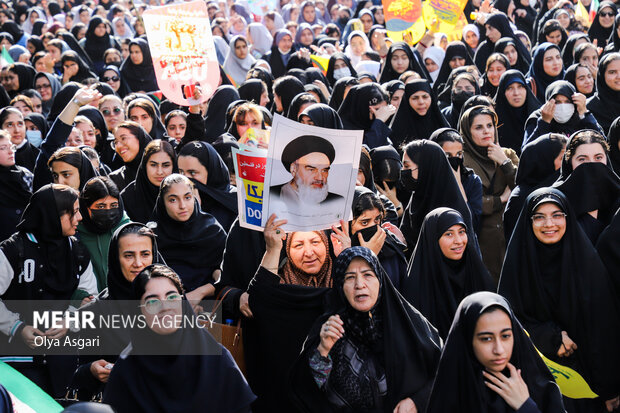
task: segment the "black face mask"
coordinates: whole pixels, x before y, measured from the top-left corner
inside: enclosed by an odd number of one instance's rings
[[[471,97],[474,96],[474,92],[462,91],[457,91],[459,92],[452,91],[451,96],[451,100],[454,105],[458,107],[462,107],[465,102]]]
[[[359,235],[357,234],[362,234],[362,238],[363,238],[365,242],[369,242],[371,238],[375,235],[378,229],[378,225],[374,225],[370,227],[368,227],[358,231],[351,236],[351,245],[354,246],[360,246]]]
[[[463,163],[463,158],[459,157],[454,157],[450,156],[449,155],[448,160],[451,166],[454,171],[458,171],[458,169],[460,166],[462,171]]]
[[[94,227],[98,230],[104,232],[110,231],[113,228],[119,223],[122,217],[122,213],[120,208],[111,208],[113,209],[95,210],[90,209],[91,215],[91,221]]]
[[[347,22],[348,22],[349,18],[345,17],[341,17],[338,19],[338,23],[343,26],[346,26]]]
[[[415,191],[418,185],[418,179],[413,178],[411,169],[402,169],[401,172],[399,181],[403,188],[409,191]]]

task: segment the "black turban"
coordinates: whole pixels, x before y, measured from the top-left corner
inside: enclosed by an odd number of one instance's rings
[[[295,139],[287,144],[282,153],[281,158],[283,164],[286,170],[290,171],[290,165],[300,158],[311,153],[318,152],[325,154],[328,157],[330,164],[334,161],[335,155],[335,150],[332,144],[327,140],[318,136],[308,135],[304,135]]]

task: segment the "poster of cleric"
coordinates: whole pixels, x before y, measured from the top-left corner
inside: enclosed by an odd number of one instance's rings
[[[263,228],[270,214],[276,214],[279,219],[287,219],[287,224],[282,228],[287,231],[305,231],[325,229],[337,224],[342,219],[349,220],[359,164],[363,135],[363,131],[333,130],[299,123],[277,115],[272,126],[265,173],[263,200],[262,223]]]

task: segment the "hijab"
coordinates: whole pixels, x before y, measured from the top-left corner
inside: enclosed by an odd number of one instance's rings
[[[330,287],[332,284],[332,259],[329,246],[329,241],[325,231],[312,231],[319,236],[326,249],[326,256],[322,266],[316,274],[308,274],[294,264],[291,257],[291,241],[295,233],[290,233],[284,246],[287,260],[281,270],[282,276],[281,283],[285,284],[316,288],[325,287]]]
[[[45,258],[45,266],[47,274],[43,279],[46,292],[51,294],[55,298],[69,299],[78,286],[79,280],[76,276],[78,263],[72,251],[72,243],[69,238],[62,234],[61,213],[57,208],[56,194],[62,186],[50,184],[43,186],[33,194],[28,203],[16,228],[21,233],[32,233],[36,238],[39,250]],[[79,198],[75,195],[75,202]]]
[[[344,95],[345,91],[348,86],[354,86],[360,84],[356,77],[345,77],[339,79],[335,82],[333,86],[333,90],[329,102],[329,106],[333,109],[338,111],[344,99]]]
[[[250,23],[248,26],[248,31],[250,36],[252,40],[251,50],[254,57],[258,58],[263,55],[269,51],[273,42],[273,38],[266,27],[260,23]]]
[[[611,53],[604,56],[599,63],[596,84],[596,93],[587,102],[587,109],[592,112],[605,133],[607,133],[611,125],[620,113],[620,91],[614,91],[608,86],[605,80],[605,72],[609,64],[613,61],[620,60],[620,53]]]
[[[498,290],[512,305],[516,315],[530,334],[533,342],[541,352],[551,359],[570,366],[583,376],[593,390],[605,401],[618,390],[618,379],[614,368],[619,364],[617,347],[620,334],[615,327],[620,321],[618,310],[618,299],[614,294],[608,274],[595,249],[577,223],[577,217],[567,199],[560,191],[550,188],[540,188],[530,194],[518,220],[512,237],[508,245]],[[538,206],[547,202],[555,203],[566,215],[566,232],[558,243],[550,245],[541,243],[533,233],[531,217]],[[560,344],[558,338],[562,329],[579,345],[578,350],[568,359],[558,359],[556,352]]]
[[[545,91],[550,84],[558,80],[562,80],[564,75],[564,69],[557,76],[553,77],[547,74],[544,70],[543,66],[544,56],[547,51],[554,49],[560,50],[559,46],[549,42],[545,42],[536,47],[533,53],[533,57],[527,77],[530,77],[535,85],[536,91],[536,97],[542,102],[545,98]]]
[[[50,126],[54,123],[60,114],[71,100],[75,94],[82,86],[75,82],[68,82],[60,88],[57,94],[55,94],[51,103],[47,117],[47,121]],[[52,82],[49,83],[53,84]]]
[[[421,229],[419,238],[408,269],[408,276],[405,280],[401,292],[405,298],[429,320],[438,330],[441,337],[447,337],[453,318],[460,300],[472,293],[480,291],[493,291],[495,287],[492,279],[482,261],[480,254],[469,240],[461,259],[456,262],[445,257],[440,248],[438,243],[444,232],[454,225],[459,225],[467,229],[467,225],[458,211],[450,208],[440,207],[429,212],[425,217]]]
[[[128,186],[131,182],[135,180],[138,170],[139,170],[144,153],[145,148],[152,139],[141,126],[138,135],[134,137],[139,140],[139,149],[134,159],[128,162],[123,162],[123,166],[110,174],[110,178],[114,181],[120,191],[122,192],[124,188]]]
[[[276,94],[280,97],[283,110],[282,112],[283,116],[287,114],[291,103],[295,96],[301,93],[305,92],[304,86],[302,82],[294,76],[289,75],[282,78],[275,86],[273,90],[275,95]]]
[[[498,128],[499,142],[501,146],[513,149],[519,155],[521,150],[526,122],[531,113],[539,108],[540,104],[530,89],[523,74],[517,70],[511,69],[502,74],[494,99],[495,105],[495,110],[498,116]],[[526,98],[521,107],[515,108],[510,105],[506,97],[506,92],[509,86],[515,83],[521,84],[526,89]]]
[[[120,71],[122,76],[132,92],[149,92],[160,89],[159,88],[156,82],[156,77],[149,47],[147,41],[142,38],[138,38],[131,41],[129,48],[135,45],[141,49],[143,59],[141,63],[136,65],[132,61],[130,56],[127,57],[120,67]]]
[[[361,55],[355,55],[351,46],[351,41],[355,36],[359,37],[363,40],[365,44],[365,48],[364,52],[372,51],[368,38],[364,32],[358,30],[354,30],[350,32],[347,38],[347,45],[344,52],[349,58],[351,62],[351,64],[355,67],[362,57]]]
[[[476,325],[481,316],[489,311],[500,308],[510,319],[512,328],[513,344],[512,354],[509,362],[521,371],[521,375],[527,387],[530,397],[542,413],[565,412],[562,396],[552,374],[537,352],[526,332],[505,298],[492,292],[485,291],[472,294],[464,298],[458,306],[440,361],[429,402],[428,413],[449,412],[457,413],[464,412],[497,413],[515,411],[500,396],[486,386],[482,372],[484,368],[475,356],[472,346]]]
[[[193,141],[184,146],[178,156],[192,156],[198,159],[201,164],[208,170],[207,184],[203,184],[193,179],[192,180],[199,191],[201,199],[201,208],[215,217],[225,230],[229,229],[238,212],[237,209],[237,198],[236,189],[230,185],[230,177],[228,168],[220,156],[211,144],[200,141]]]
[[[613,30],[613,26],[608,28],[603,27],[600,22],[600,14],[602,10],[611,9],[617,15],[617,6],[613,2],[609,1],[602,1],[599,5],[598,9],[589,29],[588,30],[588,36],[592,41],[597,40],[597,47],[605,48]]]
[[[343,129],[343,125],[340,117],[337,112],[328,105],[319,103],[308,106],[299,116],[299,120],[300,122],[303,115],[308,116],[313,122],[315,126],[331,129]]]
[[[94,64],[101,63],[104,61],[104,53],[108,48],[112,47],[110,36],[106,29],[104,36],[96,36],[95,31],[100,24],[107,24],[101,16],[93,16],[90,21],[85,37],[84,49]]]
[[[494,51],[505,55],[504,50],[509,46],[513,46],[517,52],[517,61],[515,65],[509,68],[518,70],[523,74],[528,73],[529,65],[524,57],[520,54],[515,41],[511,37],[507,37],[499,39],[496,43],[494,47]]]
[[[435,94],[427,80],[416,79],[405,84],[405,91],[400,105],[394,117],[390,126],[392,130],[390,137],[394,146],[398,148],[403,143],[409,142],[414,139],[428,139],[435,130],[442,127],[449,127],[448,123],[443,116],[439,108]],[[409,100],[415,93],[420,91],[427,92],[431,97],[430,107],[424,116],[420,116],[410,105]]]
[[[194,206],[190,218],[185,222],[176,221],[168,214],[163,197],[160,190],[156,203],[153,216],[157,226],[153,229],[157,236],[163,258],[166,260],[167,264],[179,274],[183,283],[187,290],[191,291],[209,282],[214,283],[212,272],[220,267],[226,241],[226,232],[213,216],[201,210],[198,200],[194,200]]]
[[[395,42],[389,47],[388,52],[384,60],[385,64],[380,77],[379,83],[383,84],[392,80],[397,80],[401,74],[396,72],[391,65],[391,61],[393,53],[398,50],[404,51],[408,58],[409,62],[409,67],[404,71],[411,70],[419,74],[422,79],[427,79],[431,75],[427,75],[426,69],[422,67],[416,58],[412,49],[406,42]]]
[[[450,62],[453,58],[458,57],[465,59],[465,66],[473,65],[472,59],[467,51],[465,43],[460,41],[454,41],[449,43],[446,49],[444,58],[440,66],[439,72],[436,77],[436,79],[433,84],[433,89],[437,92],[441,90],[445,85],[453,69],[450,66]]]
[[[550,121],[549,132],[561,133],[566,136],[570,136],[574,132],[581,129],[579,115],[576,108],[573,115],[566,123],[560,123],[553,119]],[[548,85],[545,96],[547,102],[548,101],[558,95],[566,96],[572,103],[572,95],[576,93],[575,87],[567,81],[563,80],[558,80]],[[541,116],[542,109],[538,109],[529,116],[527,123],[536,122]]]
[[[610,224],[601,234],[596,244],[596,248],[600,258],[607,268],[609,274],[620,274],[620,208],[615,214]],[[615,283],[616,291],[620,291],[620,283],[616,277],[612,278]]]
[[[26,169],[15,164],[9,167],[0,166],[0,181],[3,183],[0,186],[0,207],[5,208],[9,208],[17,210],[23,210],[29,202],[32,192],[32,175],[26,172]]]
[[[620,118],[617,118],[612,124],[609,130],[608,137],[610,147],[610,151],[608,157],[611,163],[613,169],[616,174],[620,177],[620,150],[619,146],[620,138]]]
[[[298,49],[300,49],[304,47],[307,48],[313,43],[308,44],[310,45],[305,45],[301,43],[301,37],[304,31],[309,30],[312,36],[313,42],[314,40],[314,33],[310,24],[303,22],[299,24],[299,25],[296,32],[294,41],[295,45]],[[300,16],[301,18],[301,13]]]
[[[238,58],[235,53],[235,46],[238,41],[242,41],[249,45],[245,37],[241,35],[236,35],[230,41],[231,46],[223,66],[227,73],[237,84],[241,84],[246,78],[247,73],[255,62],[255,59],[248,50],[247,56],[243,59]]]
[[[485,25],[489,25],[499,31],[501,35],[501,38],[508,37],[512,38],[515,43],[518,54],[529,64],[531,60],[530,58],[530,54],[525,46],[512,29],[508,17],[503,13],[493,13],[486,20]],[[495,47],[494,43],[491,43],[488,39],[482,42],[481,42],[474,57],[474,61],[480,72],[484,72],[484,71],[488,57],[492,54]]]
[[[205,118],[205,136],[207,141],[212,142],[219,136],[226,131],[226,110],[231,103],[239,99],[239,92],[232,85],[223,85],[217,88],[210,101],[207,110]]]
[[[564,67],[566,68],[572,65],[575,61],[574,57],[575,47],[576,42],[584,38],[588,42],[590,42],[588,35],[584,33],[577,33],[568,37],[567,41],[562,50],[562,56]]]
[[[577,91],[577,84],[576,82],[577,72],[579,68],[583,68],[589,71],[588,67],[584,64],[579,63],[575,63],[568,67],[565,72],[564,79],[574,86],[578,94],[583,92]],[[588,94],[582,93],[586,96],[586,98],[592,97],[596,91],[596,86],[593,81],[593,91]]]
[[[35,70],[32,66],[22,63],[13,63],[13,64],[9,66],[9,70],[13,72],[18,76],[19,86],[18,91],[9,92],[12,97],[13,97],[25,90],[32,88],[34,78],[36,74]]]
[[[257,106],[260,102],[263,91],[263,82],[259,79],[253,78],[245,80],[239,87],[238,90],[239,98],[246,101],[255,103]]]
[[[381,411],[392,412],[395,407],[403,398],[411,397],[419,411],[425,411],[427,397],[438,360],[441,346],[441,340],[435,328],[410,304],[395,289],[376,256],[366,247],[353,247],[345,250],[339,255],[334,264],[333,286],[325,301],[324,313],[319,317],[311,328],[300,355],[292,370],[291,387],[293,401],[302,412],[332,412],[336,410],[313,380],[309,372],[308,359],[320,341],[319,334],[323,324],[332,314],[339,314],[344,323],[345,337],[358,346],[368,349],[374,358],[379,360],[384,370],[388,385],[387,392]],[[345,273],[351,261],[356,258],[362,258],[370,265],[380,284],[377,303],[370,312],[372,318],[353,309],[345,296],[343,289]],[[332,358],[339,360],[338,347],[334,347]]]
[[[478,251],[476,237],[473,231],[471,214],[458,186],[453,171],[441,146],[429,140],[419,140],[407,145],[405,150],[410,159],[418,165],[418,175],[416,187],[405,208],[400,228],[411,251],[418,241],[423,222],[427,214],[434,209],[440,207],[449,207],[458,211],[463,218],[467,228],[470,241]],[[401,175],[410,172],[401,171]]]
[[[480,115],[479,111],[485,107],[481,106],[474,106],[464,111],[460,119],[460,133],[464,140],[465,166],[469,167],[474,163],[478,164],[484,173],[479,175],[483,185],[486,189],[490,186],[497,169],[496,163],[488,157],[488,151],[487,147],[481,147],[475,144],[471,134],[471,128],[473,121],[476,116]],[[496,131],[494,142],[496,145],[498,140]]]
[[[87,79],[91,78],[95,79],[98,77],[92,72],[91,72],[89,67],[76,52],[72,51],[68,51],[63,53],[61,59],[61,63],[63,66],[62,70],[64,75],[64,63],[67,61],[75,62],[78,66],[78,72],[69,79],[71,81],[82,83]]]
[[[368,131],[374,119],[369,119],[370,111],[369,107],[386,100],[387,96],[377,83],[366,83],[352,87],[337,112],[341,117],[344,129],[353,130],[361,130]]]
[[[429,59],[433,61],[433,62],[440,68],[432,72],[429,72],[433,84],[437,79],[445,57],[445,51],[441,47],[429,46],[425,51],[423,56],[424,60]]]
[[[449,86],[451,90],[456,82],[457,84],[462,80],[467,80],[474,89],[474,93],[463,91],[457,92],[450,90],[450,105],[442,109],[441,112],[449,123],[451,127],[455,128],[458,127],[459,118],[464,104],[470,97],[480,95],[480,88],[476,79],[472,74],[465,71],[460,73],[446,84],[446,88]]]
[[[329,58],[326,74],[325,75],[331,87],[335,87],[335,84],[339,79],[334,78],[335,64],[337,60],[341,60],[345,63],[348,68],[350,73],[349,76],[352,77],[357,77],[357,73],[355,69],[354,69],[348,56],[341,52],[337,52]]]
[[[43,77],[47,78],[51,86],[52,96],[53,97],[46,101],[42,101],[42,109],[44,117],[50,112],[54,98],[59,92],[61,90],[62,86],[60,82],[57,77],[51,74],[43,72],[38,72],[34,77],[32,84],[33,89],[35,87],[35,83],[38,78]]]

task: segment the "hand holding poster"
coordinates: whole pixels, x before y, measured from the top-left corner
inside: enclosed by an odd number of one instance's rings
[[[219,67],[211,31],[204,29],[210,27],[207,7],[204,1],[200,0],[191,2],[159,7],[145,11],[142,15],[144,22],[154,66],[158,85],[165,96],[170,100],[180,105],[188,106],[203,103],[213,94],[218,85],[219,75]],[[194,99],[194,91],[196,86],[200,87],[200,95],[198,99]]]
[[[282,228],[287,231],[308,231],[325,229],[338,224],[341,219],[346,221],[350,219],[352,202],[359,165],[363,135],[363,131],[336,130],[301,124],[276,114],[272,127],[265,172],[262,221],[263,227],[271,214],[276,214],[279,219],[285,219],[289,222]]]

